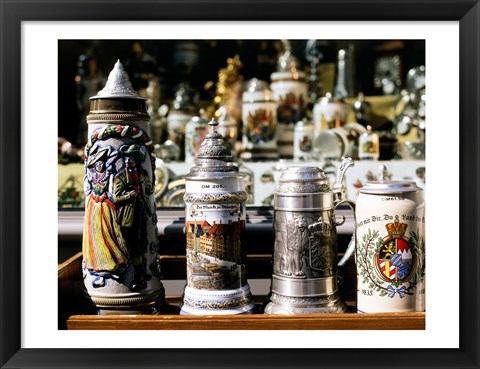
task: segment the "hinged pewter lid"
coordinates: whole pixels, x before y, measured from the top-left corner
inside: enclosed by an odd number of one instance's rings
[[[330,190],[328,179],[324,173],[323,170],[317,167],[299,166],[290,166],[281,175],[279,179],[279,183],[275,191],[275,194],[282,194],[286,193],[290,194],[295,193],[306,193],[325,192]]]
[[[379,169],[379,177],[377,181],[369,181],[360,189],[360,193],[371,194],[391,194],[408,193],[413,192],[422,191],[422,188],[418,187],[414,181],[400,180],[390,180],[386,179],[387,170],[386,166],[382,164]]]
[[[220,124],[212,118],[212,120],[208,123],[210,126],[210,132],[204,136],[205,138],[201,145],[195,160],[195,166],[192,167],[188,176],[187,177],[198,175],[201,173],[226,172],[238,172],[239,170],[233,161],[233,160],[230,150],[226,145],[221,134],[216,131],[216,127]]]
[[[104,88],[98,92],[96,96],[90,97],[90,111],[86,121],[89,123],[96,123],[112,121],[150,121],[150,117],[147,111],[146,104],[146,99],[141,96],[133,88],[128,75],[125,71],[121,63],[118,59],[109,75],[106,84]]]
[[[285,81],[299,80],[303,81],[305,77],[305,73],[301,70],[299,61],[297,57],[292,53],[291,46],[289,40],[282,40],[283,47],[284,51],[278,58],[277,65],[277,70],[271,74],[271,83]]]

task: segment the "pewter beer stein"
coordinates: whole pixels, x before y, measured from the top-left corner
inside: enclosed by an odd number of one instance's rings
[[[154,183],[155,159],[153,155],[153,146],[149,133],[149,116],[146,109],[146,100],[133,89],[126,71],[118,60],[109,76],[105,87],[95,96],[90,98],[90,111],[87,117],[89,139],[85,149],[85,222],[83,236],[83,275],[85,287],[90,298],[101,314],[118,314],[155,313],[159,303],[164,303],[164,290],[160,277],[159,243],[157,237],[157,221],[154,197]]]
[[[424,283],[425,267],[425,243],[424,238],[425,216],[425,206],[422,191],[414,181],[386,180],[386,167],[382,164],[378,181],[367,182],[360,190],[356,205],[357,233],[356,258],[357,270],[357,311],[363,313],[386,312],[408,312],[425,310],[425,287]]]
[[[324,172],[319,167],[288,167],[279,178],[279,184],[274,193],[274,223],[275,239],[272,282],[270,302],[265,309],[266,314],[338,313],[346,312],[346,306],[339,296],[337,278],[337,234],[336,227],[344,223],[345,219],[336,217],[334,212],[339,203],[347,203],[353,208],[354,204],[344,198],[343,176],[347,168],[353,165],[353,160],[345,157],[338,168],[336,182],[332,189]],[[350,250],[340,262],[344,262],[351,254]]]
[[[182,314],[202,315],[251,313],[254,307],[249,285],[246,280],[246,269],[242,259],[241,250],[246,220],[246,211],[245,202],[248,196],[245,190],[245,177],[232,160],[231,152],[216,129],[219,123],[213,119],[210,123],[211,131],[206,135],[194,164],[186,178],[184,199],[186,208],[186,238],[187,284],[184,291]]]

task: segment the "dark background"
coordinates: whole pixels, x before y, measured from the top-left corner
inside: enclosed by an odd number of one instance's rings
[[[87,73],[88,58],[95,58],[102,74],[106,78],[113,67],[117,59],[121,61],[130,76],[134,89],[139,87],[128,66],[133,59],[132,46],[135,41],[140,42],[144,51],[152,56],[156,61],[153,73],[159,77],[162,91],[162,103],[169,103],[173,97],[175,89],[179,83],[187,81],[200,94],[200,100],[208,101],[212,98],[203,87],[207,81],[217,81],[217,73],[219,69],[225,67],[227,58],[239,55],[243,66],[240,72],[245,80],[256,77],[270,82],[270,74],[276,70],[276,61],[281,50],[281,42],[277,40],[199,40],[193,41],[198,48],[198,63],[190,70],[175,60],[175,46],[183,40],[58,40],[58,70],[59,112],[58,135],[78,145],[83,145],[85,142],[78,142],[77,132],[86,123],[76,104],[77,88],[75,78],[78,73]],[[366,95],[378,95],[382,93],[373,86],[374,61],[380,56],[396,54],[400,55],[402,60],[402,83],[408,70],[413,67],[425,64],[425,42],[421,40],[318,40],[318,48],[324,56],[320,63],[335,63],[338,49],[347,47],[352,42],[355,46],[355,93],[362,92]],[[308,72],[309,62],[305,59],[304,52],[307,40],[290,40],[293,54],[299,59],[302,69]],[[80,68],[78,62],[82,58],[86,58]]]

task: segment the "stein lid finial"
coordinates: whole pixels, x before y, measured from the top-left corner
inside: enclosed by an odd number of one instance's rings
[[[360,190],[361,193],[372,194],[398,194],[421,191],[423,188],[418,187],[416,183],[410,180],[391,180],[391,173],[388,172],[386,165],[382,164],[379,168],[378,181],[370,181],[366,182],[364,186]]]
[[[205,137],[209,139],[222,139],[223,137],[222,135],[217,132],[217,130],[216,130],[220,123],[213,118],[212,119],[209,123],[208,123],[210,127],[210,131]]]
[[[128,75],[124,69],[122,64],[118,58],[114,66],[108,77],[105,87],[95,96],[90,98],[92,99],[99,98],[116,97],[139,98],[143,99],[138,93],[132,86],[131,82]]]
[[[230,149],[224,141],[223,136],[217,132],[217,127],[219,126],[219,122],[212,118],[212,120],[208,123],[210,127],[210,132],[204,136],[205,138],[200,147],[195,163],[196,165],[192,167],[190,173],[194,175],[200,172],[238,172],[238,167],[234,164]]]
[[[139,95],[137,91],[133,88],[128,75],[120,61],[118,59],[108,77],[105,87],[94,96],[90,98],[90,110],[86,119],[88,124],[93,123],[107,123],[114,122],[120,124],[130,124],[133,122],[149,122],[150,120],[146,105],[146,99]]]
[[[386,165],[382,164],[379,168],[379,175],[378,179],[379,181],[383,181],[387,180],[387,169]]]

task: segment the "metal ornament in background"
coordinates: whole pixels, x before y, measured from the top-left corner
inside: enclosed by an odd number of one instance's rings
[[[277,103],[274,98],[272,91],[268,87],[267,82],[254,78],[246,82],[246,87],[242,97],[243,102],[242,106],[243,126],[243,144],[245,151],[241,156],[243,160],[247,161],[254,160],[274,160],[278,159],[277,139]]]
[[[400,55],[391,55],[379,57],[375,62],[374,67],[374,87],[381,90],[384,95],[393,95],[398,94],[401,86],[401,67],[402,61]]]
[[[309,102],[314,103],[321,96],[322,86],[320,75],[320,70],[319,66],[320,62],[323,58],[323,54],[318,47],[318,40],[312,39],[307,41],[305,48],[304,55],[306,59],[310,64],[310,69],[309,73],[307,77],[309,96]]]
[[[242,256],[242,242],[245,230],[246,216],[245,202],[247,198],[244,175],[240,173],[237,165],[232,160],[231,154],[222,137],[216,130],[218,122],[212,119],[209,124],[211,128],[200,148],[194,165],[185,179],[186,237],[187,283],[184,292],[182,314],[202,315],[251,313],[254,309],[253,299],[246,278],[246,269]]]
[[[406,79],[406,89],[401,92],[401,96],[395,107],[395,117],[394,121],[395,127],[395,133],[402,136],[407,136],[414,128],[416,135],[413,139],[403,142],[399,148],[398,154],[402,159],[415,160],[420,160],[424,159],[425,155],[426,103],[425,72],[425,66],[419,66],[409,70]]]
[[[204,88],[209,92],[215,85],[214,97],[212,102],[206,109],[204,116],[208,119],[214,118],[219,122],[218,131],[224,138],[231,149],[232,155],[236,155],[236,145],[242,118],[242,86],[243,76],[239,73],[243,66],[238,54],[233,57],[227,58],[227,66],[218,70],[217,77],[217,82],[210,81],[206,83]]]
[[[366,127],[370,123],[372,115],[372,107],[371,103],[366,100],[363,92],[359,92],[357,96],[357,100],[354,101],[353,108],[355,115],[355,121],[362,125]]]
[[[163,286],[160,279],[159,243],[157,238],[156,213],[154,197],[154,181],[155,161],[152,142],[149,136],[149,127],[150,117],[146,109],[146,100],[133,89],[128,76],[121,63],[117,61],[107,80],[106,85],[96,96],[91,97],[90,113],[87,117],[89,139],[85,149],[85,180],[84,185],[86,200],[82,251],[84,284],[89,297],[101,314],[118,314],[155,313],[157,308],[165,304]]]
[[[331,189],[328,178],[319,167],[289,167],[282,174],[274,194],[274,227],[275,237],[272,284],[270,300],[265,309],[265,313],[270,314],[338,313],[346,312],[346,306],[340,297],[337,276],[337,233],[336,228],[346,220],[335,216],[335,208],[341,203],[347,203],[354,209],[353,203],[345,199],[343,181],[346,169],[354,164],[352,159],[344,158],[339,166],[335,185]],[[343,264],[353,251],[350,247],[342,262]]]
[[[336,83],[334,89],[334,97],[340,100],[344,100],[345,98],[353,96],[354,93],[353,82],[354,84],[353,67],[354,49],[353,44],[350,44],[348,49],[340,49],[337,54]]]
[[[425,310],[425,242],[424,238],[425,216],[425,206],[422,191],[413,181],[403,181],[387,180],[387,171],[385,165],[380,165],[379,180],[367,182],[360,190],[356,206],[357,243],[356,248],[357,280],[357,311],[364,313],[387,312],[409,312]]]
[[[308,85],[305,80],[305,73],[301,71],[298,59],[292,53],[290,44],[288,40],[283,40],[284,48],[284,53],[279,57],[278,62],[277,71],[271,74],[271,82],[270,87],[277,102],[277,119],[278,125],[277,132],[277,145],[280,158],[290,159],[293,157],[294,127],[296,123],[302,119],[304,115],[308,97]]]

